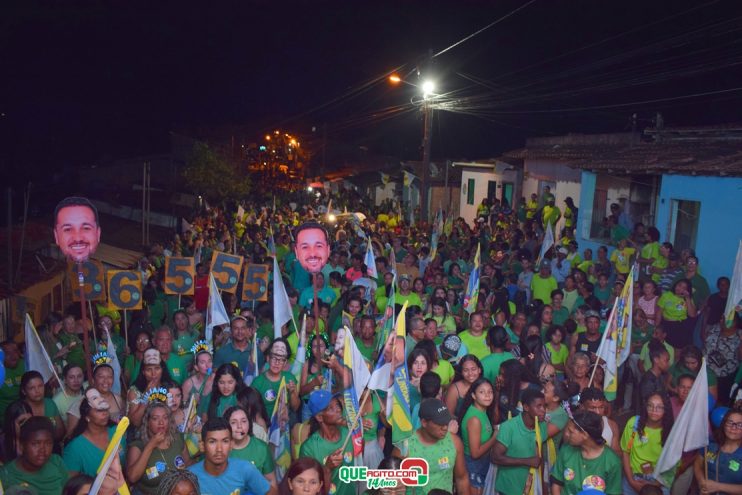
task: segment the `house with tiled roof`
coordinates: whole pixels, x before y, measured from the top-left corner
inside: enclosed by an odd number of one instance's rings
[[[576,134],[554,137],[528,139],[525,147],[505,153],[505,159],[522,161],[524,169],[524,194],[526,181],[534,179],[529,171],[537,168],[555,175],[570,170],[578,174],[577,185],[568,184],[562,192],[558,182],[551,188],[557,199],[557,206],[564,207],[560,199],[569,194],[579,205],[579,215],[575,235],[581,251],[585,248],[595,249],[601,245],[610,245],[605,219],[610,213],[610,204],[617,203],[633,225],[638,222],[660,229],[661,242],[670,241],[678,251],[685,248],[693,249],[700,258],[704,275],[712,286],[720,275],[730,276],[742,230],[738,207],[742,194],[742,124],[706,127],[654,128],[640,132],[590,135]]]

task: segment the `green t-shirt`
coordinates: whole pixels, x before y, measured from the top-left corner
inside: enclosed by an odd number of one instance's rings
[[[166,362],[166,366],[171,377],[174,381],[181,386],[187,377],[187,368],[184,359],[179,356],[173,352],[170,352],[169,356]]]
[[[471,456],[470,445],[468,422],[471,418],[475,418],[479,420],[481,426],[480,433],[480,445],[488,441],[493,436],[493,427],[490,420],[485,412],[480,410],[473,406],[471,406],[466,412],[461,422],[461,428],[462,432],[461,437],[464,447],[464,454]]]
[[[182,435],[177,434],[173,436],[173,441],[168,449],[162,450],[156,447],[149,457],[146,466],[145,471],[141,478],[134,485],[145,495],[155,495],[160,484],[161,477],[167,469],[182,469],[185,465],[185,461],[183,457],[184,443]],[[131,447],[137,447],[142,454],[146,445],[140,440],[136,440],[131,443]]]
[[[321,437],[320,432],[316,432],[309,437],[302,445],[300,449],[300,456],[313,458],[324,465],[325,461],[328,456],[342,447],[348,432],[347,427],[339,426],[339,436],[337,441],[331,442]],[[328,491],[334,495],[355,495],[355,483],[343,483],[339,478],[339,467],[332,471],[331,476],[332,485]],[[343,462],[340,466],[349,466],[353,465],[353,447],[349,441],[343,452]]]
[[[466,330],[458,334],[462,342],[466,347],[469,353],[475,355],[480,361],[490,354],[491,352],[486,342],[486,332],[484,332],[479,336],[475,336],[471,334],[470,330]]]
[[[678,378],[682,375],[688,375],[697,376],[698,372],[694,372],[684,366],[680,363],[675,363],[670,369],[669,371],[672,378],[672,382],[673,386],[677,386],[677,382]],[[709,387],[717,386],[717,377],[713,370],[707,368],[707,381]]]
[[[563,297],[562,306],[567,309],[570,314],[572,312],[578,307],[576,303],[579,297],[579,293],[576,289],[571,291],[568,291],[565,289],[562,290]]]
[[[552,365],[566,364],[567,359],[569,354],[569,351],[566,344],[562,343],[560,344],[559,351],[555,349],[551,342],[547,342],[545,346],[548,350],[550,354],[551,360]],[[559,373],[563,372],[557,371]]]
[[[539,274],[534,274],[531,280],[530,287],[532,291],[532,299],[538,299],[545,303],[545,304],[551,301],[551,292],[557,289],[558,285],[556,279],[552,276],[544,278]]]
[[[653,325],[649,325],[643,330],[634,324],[632,327],[632,348],[641,350],[642,346],[650,341],[654,332],[655,327]]]
[[[481,362],[483,369],[483,375],[490,383],[494,384],[498,375],[502,363],[508,360],[515,359],[512,353],[508,351],[503,351],[505,352],[492,353],[485,357]]]
[[[84,371],[86,368],[86,362],[82,340],[76,334],[69,334],[63,331],[58,334],[59,342],[64,346],[69,346],[69,352],[66,357],[67,364],[74,364],[81,367]],[[70,346],[73,341],[74,345]]]
[[[534,430],[528,429],[523,422],[523,416],[519,415],[502,423],[499,428],[497,441],[506,447],[506,456],[514,458],[529,458],[537,455],[536,435]],[[496,490],[508,494],[519,494],[523,492],[529,473],[529,468],[525,466],[499,466],[495,484]],[[547,426],[545,422],[539,422],[539,427],[541,431],[541,437],[544,441],[547,437]]]
[[[612,289],[608,284],[604,289],[598,285],[595,285],[593,293],[594,295],[604,306],[610,297]]]
[[[451,437],[451,433],[447,432],[444,438],[432,445],[424,444],[420,442],[418,433],[416,432],[406,440],[408,457],[424,458],[427,462],[429,467],[429,477],[427,485],[420,487],[407,487],[406,495],[426,495],[431,489],[440,489],[450,493],[453,493],[453,479],[454,471],[457,455],[455,445]]]
[[[684,298],[679,297],[670,291],[665,291],[660,297],[657,303],[662,313],[662,319],[669,321],[681,321],[687,319],[687,309]]]
[[[553,325],[563,325],[565,321],[569,318],[570,311],[567,307],[563,306],[557,310],[558,309],[553,309]]]
[[[291,374],[283,370],[277,380],[271,382],[267,372],[263,373],[254,379],[251,386],[259,392],[265,406],[267,414],[271,417],[275,403],[278,393],[282,377],[285,377],[287,386],[289,382],[297,383],[295,377]]]
[[[546,416],[546,422],[554,425],[560,430],[552,439],[557,447],[561,444],[562,437],[564,428],[569,420],[569,417],[565,409],[561,405],[552,411],[547,411]],[[548,448],[545,438],[543,442],[544,449]]]
[[[651,471],[653,471],[662,451],[661,438],[662,428],[651,428],[645,426],[643,434],[635,430],[638,421],[638,417],[634,416],[627,422],[622,434],[621,439],[620,446],[623,451],[629,454],[630,465],[632,473],[641,474],[645,472],[643,466],[647,464],[651,467]]]
[[[583,490],[583,486],[595,487],[602,486],[604,491],[608,495],[621,495],[622,491],[621,481],[622,469],[621,460],[609,447],[604,446],[601,454],[596,459],[584,459],[579,448],[569,445],[565,445],[559,450],[556,462],[551,473],[551,478],[562,486],[562,494],[567,495],[575,495]]]
[[[191,330],[191,331],[183,333],[176,339],[173,340],[172,347],[172,352],[178,355],[184,362],[188,370],[194,358],[194,354],[190,351],[199,336],[197,332]]]
[[[15,368],[6,368],[5,379],[3,384],[0,388],[0,417],[5,417],[5,413],[10,404],[18,400],[20,395],[20,384],[22,377],[26,370],[24,361],[21,358]]]
[[[636,253],[636,248],[626,247],[623,249],[617,249],[612,252],[610,257],[610,261],[614,263],[616,270],[619,274],[625,275],[628,274],[631,267],[630,260],[631,262],[631,257]]]
[[[130,382],[134,382],[138,376],[140,371],[141,365],[141,360],[136,358],[135,354],[131,354],[126,357],[124,365],[124,370],[129,372]]]
[[[48,461],[37,471],[33,473],[26,471],[20,467],[17,459],[0,468],[0,479],[5,490],[15,486],[33,488],[38,495],[59,495],[68,479],[68,472],[60,456],[56,454],[52,454]]]
[[[395,296],[395,304],[403,305],[406,300],[408,302],[408,306],[417,306],[422,308],[422,302],[418,294],[411,292],[406,295],[401,294],[401,292],[397,292]]]
[[[373,441],[378,439],[378,433],[379,415],[381,411],[381,405],[376,393],[371,392],[372,396],[371,395],[372,407],[371,412],[365,415],[362,419],[369,419],[375,426],[371,428],[363,428],[363,438],[365,442]]]
[[[375,340],[371,345],[367,346],[360,337],[355,337],[355,342],[358,349],[362,356],[369,362],[373,362],[373,354],[376,349]]]
[[[450,384],[455,374],[453,367],[450,362],[444,359],[438,359],[438,366],[432,371],[435,373],[441,378],[441,385],[446,386]]]
[[[251,437],[247,446],[242,449],[232,449],[229,457],[240,459],[250,462],[264,475],[274,472],[275,467],[273,457],[269,447],[265,442],[255,437]]]
[[[70,441],[65,447],[63,453],[63,459],[67,470],[95,477],[99,466],[104,456],[104,451],[99,448],[89,440],[82,434]],[[112,438],[115,431],[116,426],[110,426],[108,432],[109,441]],[[121,448],[120,454],[122,465],[125,465],[124,458],[124,448]]]

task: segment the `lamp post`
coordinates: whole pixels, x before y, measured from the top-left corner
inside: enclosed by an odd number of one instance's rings
[[[402,82],[417,87],[422,90],[423,98],[422,109],[424,120],[423,143],[423,159],[422,157],[423,168],[421,180],[420,203],[420,218],[425,221],[429,221],[428,194],[430,178],[430,160],[432,132],[431,134],[433,111],[431,101],[434,95],[435,84],[429,80],[424,81],[422,86],[418,86],[402,79],[397,74],[392,74],[389,78],[390,82],[396,84]]]

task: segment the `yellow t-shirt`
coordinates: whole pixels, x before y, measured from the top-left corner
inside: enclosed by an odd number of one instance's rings
[[[636,248],[626,247],[622,250],[617,249],[612,252],[610,259],[614,264],[618,273],[625,275],[629,273],[631,265],[630,266],[631,257],[636,253]]]

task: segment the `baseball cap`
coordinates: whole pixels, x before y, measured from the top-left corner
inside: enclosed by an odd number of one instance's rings
[[[560,254],[566,255],[568,254],[568,250],[564,247],[559,247],[557,251]]]
[[[400,280],[411,280],[411,276],[408,274],[404,273],[399,276]]]
[[[441,344],[441,353],[444,353],[452,357],[456,357],[462,344],[462,342],[459,336],[451,334],[446,336],[443,340]]]
[[[589,310],[585,312],[585,319],[593,317],[593,318],[597,318],[600,319],[600,316],[598,312],[594,310]]]
[[[551,269],[551,265],[549,261],[547,260],[543,260],[540,265],[540,269]]]
[[[328,391],[324,390],[314,390],[310,395],[307,404],[309,408],[311,415],[315,416],[323,412],[330,404],[333,398],[333,394]]]
[[[446,405],[439,399],[430,398],[422,401],[420,405],[419,416],[421,420],[429,420],[439,425],[446,425],[451,421],[452,417]]]

